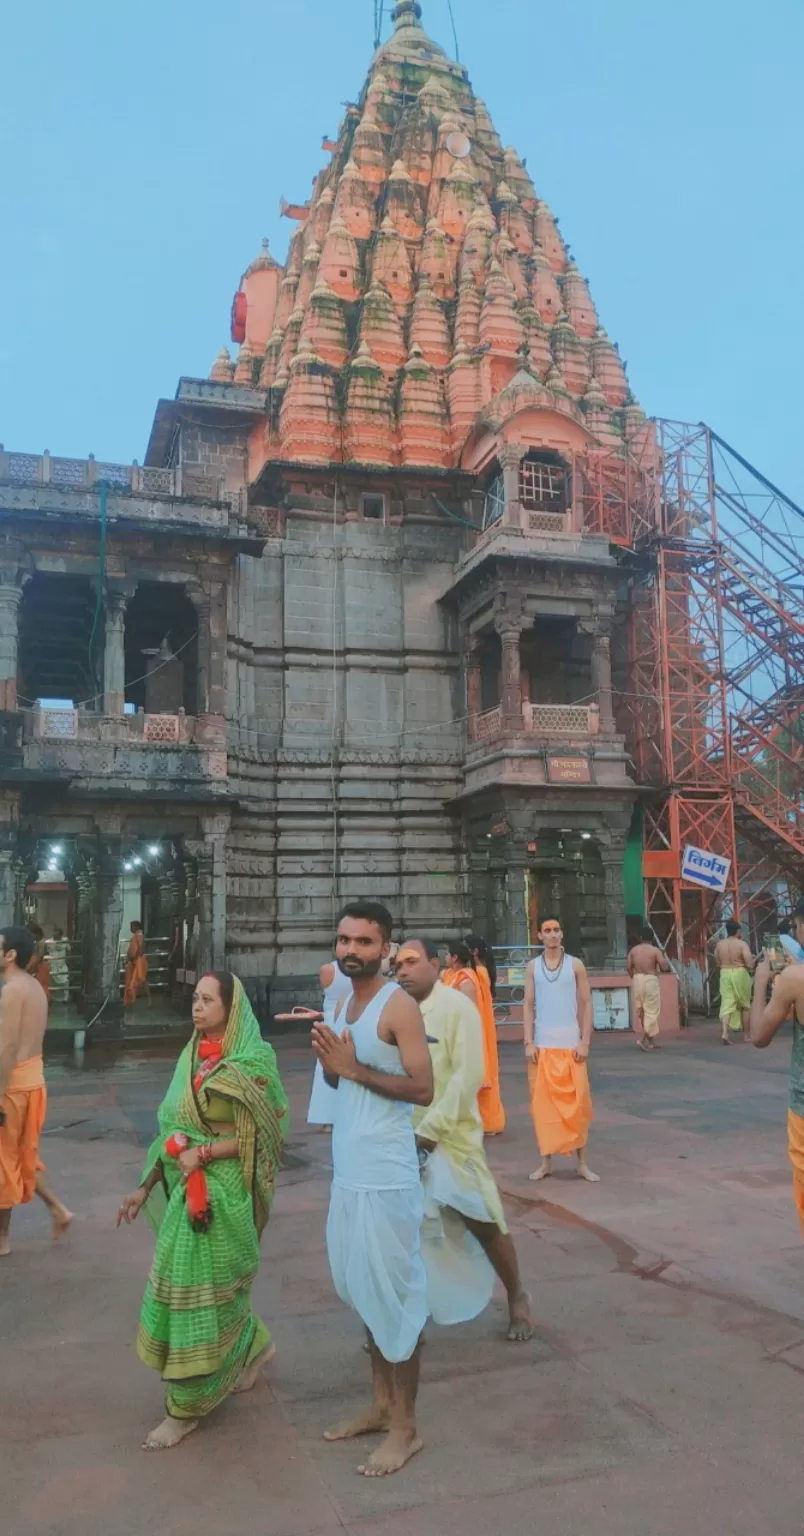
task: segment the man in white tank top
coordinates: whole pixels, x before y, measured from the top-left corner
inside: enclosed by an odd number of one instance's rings
[[[542,1158],[541,1166],[530,1176],[532,1181],[542,1180],[552,1174],[552,1156],[577,1154],[577,1175],[588,1182],[600,1181],[588,1166],[586,1149],[592,1112],[587,1063],[593,1030],[592,994],[585,966],[579,959],[564,954],[562,925],[554,915],[543,916],[538,936],[544,952],[527,967],[523,1011],[525,1053],[527,1061],[533,1122]]]
[[[429,1105],[433,1096],[433,1074],[424,1023],[418,1005],[381,972],[390,950],[391,916],[381,904],[358,901],[346,907],[339,921],[336,952],[339,968],[352,982],[352,996],[342,1004],[334,1028],[323,1022],[312,1027],[313,1049],[338,1100],[333,1133],[333,1182],[327,1228],[327,1246],[334,1285],[341,1299],[356,1310],[367,1328],[374,1392],[371,1408],[357,1419],[338,1425],[324,1437],[339,1441],[371,1433],[384,1433],[383,1444],[357,1469],[368,1478],[396,1473],[422,1448],[415,1417],[421,1335],[428,1315],[427,1284],[420,1246],[424,1203],[412,1117],[412,1105]]]

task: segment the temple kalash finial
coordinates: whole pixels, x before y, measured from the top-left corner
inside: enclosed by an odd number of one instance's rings
[[[399,0],[392,12],[392,18],[397,32],[405,27],[414,27],[421,30],[422,7],[417,0]]]

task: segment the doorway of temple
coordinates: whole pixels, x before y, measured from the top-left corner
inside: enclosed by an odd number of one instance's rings
[[[594,968],[605,964],[607,944],[605,881],[599,846],[591,833],[567,828],[540,834],[536,843],[536,852],[528,869],[526,893],[530,945],[538,945],[538,930],[543,917],[549,915],[557,916],[561,922],[566,950]]]

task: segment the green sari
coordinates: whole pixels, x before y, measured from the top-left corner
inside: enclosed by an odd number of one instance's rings
[[[273,1048],[261,1038],[257,1021],[238,979],[224,1039],[222,1058],[196,1091],[192,1081],[198,1070],[195,1038],[186,1045],[158,1114],[159,1134],[148,1154],[145,1176],[161,1163],[161,1182],[153,1190],[145,1209],[159,1236],[141,1311],[137,1342],[138,1356],[168,1383],[167,1410],[171,1417],[194,1420],[210,1413],[232,1391],[245,1367],[270,1343],[270,1333],[251,1310],[251,1288],[259,1265],[259,1240],[270,1212],[281,1151],[287,1128],[287,1104]],[[164,1155],[165,1142],[174,1132],[183,1132],[194,1146],[216,1139],[206,1119],[211,1095],[230,1104],[239,1157],[213,1162],[206,1171],[213,1217],[209,1231],[200,1234],[192,1229],[185,1202],[184,1183],[176,1161]]]

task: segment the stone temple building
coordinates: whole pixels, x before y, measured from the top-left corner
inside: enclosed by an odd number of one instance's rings
[[[1,912],[47,915],[76,940],[88,1004],[115,995],[120,933],[133,915],[161,942],[170,979],[227,958],[260,1002],[278,1006],[330,954],[335,911],[358,893],[387,900],[401,929],[454,937],[473,925],[499,944],[529,942],[545,907],[560,907],[569,947],[598,969],[621,967],[626,946],[623,864],[637,791],[614,705],[624,619],[630,599],[629,553],[612,532],[624,472],[650,447],[651,431],[552,214],[515,149],[504,147],[466,72],[426,35],[418,0],[401,0],[357,102],[350,105],[308,201],[285,209],[296,225],[284,266],[265,248],[244,274],[231,311],[236,357],[222,349],[207,380],[181,378],[174,400],[159,402],[143,466],[0,454]]]

